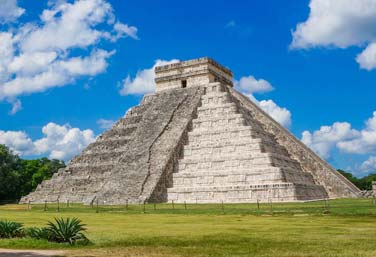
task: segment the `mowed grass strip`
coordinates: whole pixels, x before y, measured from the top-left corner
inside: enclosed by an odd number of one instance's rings
[[[9,248],[26,249],[30,248],[47,249],[68,249],[67,255],[72,256],[298,256],[326,257],[331,256],[376,256],[376,208],[370,199],[345,199],[329,201],[329,207],[323,202],[273,204],[263,203],[258,210],[256,204],[225,204],[222,209],[221,203],[209,205],[193,204],[187,205],[187,211],[184,204],[174,204],[174,210],[171,204],[158,204],[155,211],[153,204],[147,205],[111,206],[90,207],[75,204],[70,207],[60,204],[60,212],[57,212],[57,205],[48,204],[48,210],[44,212],[44,205],[32,206],[32,210],[27,210],[27,205],[10,205],[0,206],[0,219],[6,219],[24,223],[27,227],[44,225],[55,217],[79,217],[88,227],[87,234],[93,245],[71,247],[38,240],[24,239],[0,240],[0,248]]]

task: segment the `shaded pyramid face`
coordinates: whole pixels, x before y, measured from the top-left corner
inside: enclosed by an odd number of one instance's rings
[[[40,184],[36,191],[23,198],[21,202],[65,201],[106,204],[117,204],[166,201],[211,203],[226,202],[287,201],[302,201],[328,198],[357,197],[361,191],[326,163],[246,97],[232,88],[232,72],[207,57],[156,68],[157,93],[145,96],[140,105],[133,108],[109,130],[105,132],[80,155],[71,161],[67,168],[59,170],[51,179]]]

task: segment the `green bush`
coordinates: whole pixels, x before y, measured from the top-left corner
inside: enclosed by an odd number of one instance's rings
[[[4,220],[2,221],[0,221],[0,238],[7,238],[22,237],[23,235],[23,224],[21,223]]]
[[[25,231],[26,236],[30,237],[31,238],[40,240],[41,239],[50,240],[51,238],[51,233],[49,229],[50,228],[43,227],[41,228],[33,227],[31,228],[27,228]]]
[[[48,240],[60,243],[67,243],[71,245],[75,244],[77,242],[88,243],[89,241],[83,232],[86,231],[86,225],[82,224],[81,220],[74,218],[69,218],[65,219],[61,218],[55,218],[56,223],[48,222],[47,228],[51,236]]]

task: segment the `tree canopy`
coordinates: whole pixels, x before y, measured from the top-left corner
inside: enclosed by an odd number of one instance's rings
[[[48,179],[59,169],[65,167],[65,162],[56,159],[50,160],[47,158],[43,158],[32,160],[21,159],[18,155],[14,154],[9,148],[3,145],[0,145],[0,203],[3,201],[14,201],[18,200],[23,196],[35,190],[38,184],[42,182],[43,180]]]
[[[339,169],[338,171],[355,185],[360,189],[363,190],[371,190],[372,188],[372,181],[376,181],[376,174],[371,174],[366,176],[362,178],[358,178],[354,176],[350,173]]]

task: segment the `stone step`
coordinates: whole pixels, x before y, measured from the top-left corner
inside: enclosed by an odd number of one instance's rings
[[[201,176],[180,178],[173,176],[173,188],[183,187],[204,186],[210,186],[233,185],[248,185],[251,183],[279,183],[286,182],[284,175],[280,172],[273,172],[275,173],[259,174],[240,174],[236,175],[232,174],[226,175]]]
[[[281,183],[261,184],[253,184],[249,183],[248,185],[228,185],[224,184],[219,186],[203,186],[181,187],[175,187],[169,188],[167,189],[169,194],[172,193],[183,193],[188,192],[186,193],[195,192],[211,192],[230,191],[251,190],[265,189],[286,188],[290,188],[294,187],[294,183],[283,182],[279,182]]]
[[[133,134],[137,128],[138,126],[138,124],[130,124],[120,128],[113,128],[110,130],[103,133],[98,139],[102,140],[102,139],[106,140],[106,139],[114,137],[129,136]]]
[[[200,128],[206,128],[210,129],[214,127],[230,127],[230,128],[238,126],[245,126],[246,122],[244,118],[240,116],[234,116],[237,114],[234,114],[230,116],[232,117],[212,117],[209,119],[195,119],[192,121],[193,129]]]
[[[229,122],[232,120],[236,120],[240,119],[244,120],[243,115],[239,113],[235,113],[227,113],[222,116],[216,117],[218,116],[202,116],[198,115],[198,117],[194,119],[193,120],[193,124],[197,123],[208,122],[213,122],[224,121],[228,123]]]
[[[224,142],[222,141],[215,141],[213,142],[209,141],[205,141],[211,143],[210,145],[189,144],[184,146],[183,156],[192,156],[206,154],[215,154],[219,153],[230,154],[235,152],[242,153],[259,152],[270,153],[274,153],[282,155],[289,156],[288,152],[282,146],[275,144],[269,144],[257,142],[250,143],[248,139],[246,143],[244,140],[229,140]]]
[[[315,199],[323,199],[327,197],[322,187],[318,185],[304,185],[292,183],[273,183],[269,184],[251,184],[247,186],[240,186],[206,187],[208,186],[200,187],[172,188],[168,188],[168,202],[174,201],[176,203],[213,203],[220,204],[221,202],[226,203],[238,203],[261,202],[283,202]],[[300,194],[304,191],[304,195]]]
[[[249,157],[250,159],[255,158],[259,158],[259,155],[263,154],[266,158],[267,153],[261,151],[261,149],[252,149],[245,147],[246,148],[241,147],[237,147],[227,146],[229,147],[225,147],[210,149],[210,148],[195,150],[197,151],[184,151],[183,154],[183,158],[186,159],[194,160],[201,159],[206,160],[214,158],[219,159],[224,159],[228,157],[237,156],[247,158]]]
[[[269,159],[272,157],[270,153],[252,152],[244,154],[237,153],[231,154],[211,154],[199,156],[184,156],[184,158],[179,161],[179,164],[197,163],[206,162],[221,162],[227,160],[245,160],[254,161],[258,159]]]
[[[229,103],[225,103],[221,105],[209,105],[201,106],[197,108],[197,113],[199,113],[207,111],[218,110],[216,109],[223,110],[232,110],[230,109],[236,110],[238,109],[235,103],[231,102]]]
[[[206,91],[205,89],[206,94],[213,92],[224,92],[225,90],[223,85],[219,82],[213,82],[206,85]]]
[[[226,108],[228,109],[222,108],[210,109],[203,111],[199,111],[197,114],[197,119],[200,120],[210,120],[215,118],[216,119],[230,119],[234,117],[234,115],[240,114],[238,110],[234,107],[230,107],[232,108]],[[239,116],[243,118],[245,117],[241,116]]]
[[[214,170],[204,170],[186,171],[182,170],[175,173],[173,173],[173,177],[182,178],[186,177],[205,176],[214,176],[235,175],[256,174],[260,174],[273,173],[280,172],[283,170],[282,169],[278,167],[269,166],[267,167],[256,167],[249,169],[251,168],[229,168],[225,170],[221,169],[217,170],[213,169]]]
[[[300,170],[288,168],[271,167],[261,168],[253,167],[246,169],[243,168],[239,169],[213,170],[203,170],[187,171],[183,170],[173,174],[173,181],[174,187],[179,186],[201,184],[211,184],[215,183],[219,185],[229,183],[251,183],[255,181],[266,183],[276,182],[278,180],[282,182],[286,181],[303,184],[315,184],[311,174]]]
[[[232,102],[230,97],[227,93],[223,93],[225,94],[218,96],[214,96],[208,95],[210,96],[203,95],[202,98],[201,102],[202,106],[217,104],[221,104],[228,103]]]
[[[252,152],[251,151],[243,154],[238,152],[220,154],[222,153],[215,153],[207,154],[203,153],[200,157],[200,155],[188,156],[184,156],[184,158],[180,160],[180,163],[189,163],[212,162],[220,162],[226,160],[248,160],[252,162],[257,162],[258,159],[270,159],[273,163],[277,164],[285,162],[293,165],[293,168],[295,164],[299,163],[288,156],[281,155],[276,153]],[[264,163],[263,161],[260,162]]]
[[[103,167],[103,168],[105,167],[109,169],[115,168],[113,167],[115,166],[114,162],[109,161],[105,162],[99,162],[89,163],[81,163],[77,162],[77,163],[72,160],[69,165],[69,168],[80,168],[85,169],[90,168]]]
[[[231,137],[233,138],[228,138],[221,140],[209,140],[197,141],[193,142],[188,140],[188,144],[184,146],[184,150],[194,150],[206,148],[213,148],[231,146],[238,146],[249,145],[251,148],[259,145],[263,143],[262,139],[249,137]]]
[[[118,137],[111,139],[101,139],[96,141],[88,146],[84,152],[85,153],[90,153],[101,152],[112,151],[120,148],[124,148],[130,141],[133,138],[129,136],[121,136],[123,137]]]
[[[244,135],[252,135],[252,133],[257,134],[263,134],[268,136],[270,135],[263,130],[256,126],[243,125],[239,126],[238,124],[229,124],[226,126],[222,126],[206,128],[196,128],[191,131],[188,132],[188,136],[205,135],[221,134],[231,132],[229,133],[236,132],[244,132]],[[227,137],[229,135],[223,135]]]
[[[124,151],[119,151],[117,152],[113,151],[109,151],[111,152],[103,153],[87,153],[83,154],[76,158],[75,159],[75,163],[88,164],[100,162],[102,163],[102,162],[106,163],[107,162],[113,162],[117,163],[118,161],[125,153]]]
[[[132,137],[134,136],[114,136],[111,138],[102,138],[97,140],[96,142],[99,143],[110,143],[120,141],[126,140],[128,141],[134,138]]]
[[[229,93],[225,91],[213,91],[207,90],[205,94],[201,96],[201,98],[202,100],[216,98],[222,98],[229,97]]]
[[[218,144],[218,146],[194,147],[196,146],[188,145],[184,146],[183,156],[192,156],[204,154],[212,154],[223,153],[228,154],[236,152],[240,153],[243,152],[249,153],[250,152],[264,152],[261,150],[263,150],[262,146],[258,143],[254,144],[241,142],[239,141],[234,144],[235,143],[226,144],[222,144],[224,143],[220,141],[216,143]]]
[[[271,144],[276,144],[275,140],[267,135],[261,134],[254,131],[248,127],[244,127],[247,129],[240,129],[233,126],[232,130],[224,131],[220,132],[207,130],[202,130],[201,128],[198,132],[196,129],[188,133],[189,137],[188,138],[189,144],[203,143],[204,141],[208,141],[212,142],[225,140],[230,139],[238,140],[245,139],[243,140],[250,139],[259,139],[264,142],[268,142]]]
[[[248,155],[224,155],[210,156],[206,158],[185,158],[180,160],[178,166],[178,171],[185,170],[189,171],[200,170],[218,169],[241,168],[247,168],[251,169],[256,166],[261,167],[269,167],[271,166],[285,168],[291,168],[301,170],[301,168],[298,162],[286,156],[281,155],[273,153],[259,153],[257,157],[252,156]]]

